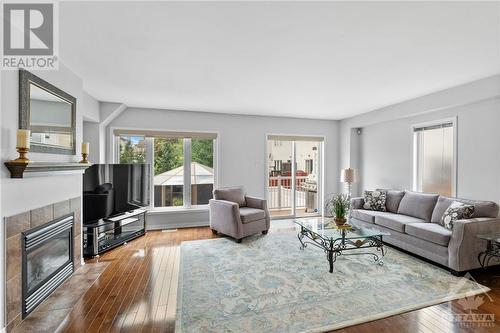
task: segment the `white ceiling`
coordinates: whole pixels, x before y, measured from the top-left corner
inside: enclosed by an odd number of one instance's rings
[[[229,113],[333,119],[344,118],[450,87],[500,73],[500,3],[433,2],[349,2],[308,2],[220,2],[216,3],[202,2],[61,2],[60,7],[60,55],[63,62],[83,78],[85,89],[98,100],[124,103],[130,106]]]

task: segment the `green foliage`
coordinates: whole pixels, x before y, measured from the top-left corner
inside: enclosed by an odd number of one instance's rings
[[[350,206],[350,201],[348,196],[344,194],[340,194],[332,197],[331,202],[331,212],[335,217],[339,218],[343,218],[346,216]]]
[[[183,139],[169,139],[155,138],[154,142],[155,148],[155,161],[154,166],[155,176],[183,165]],[[193,139],[191,144],[192,160],[193,161],[209,167],[213,167],[213,141],[211,140]]]
[[[129,139],[125,141],[121,141],[120,146],[120,163],[125,164],[130,164],[145,163],[145,154],[144,141],[140,141],[139,143],[133,145]]]
[[[162,173],[176,168],[183,165],[183,139],[172,139],[154,138],[154,174],[157,175]]]
[[[171,138],[173,139],[158,138],[154,138],[154,174],[157,175],[176,168],[182,166],[184,162],[183,149],[183,139]],[[122,137],[120,145],[120,163],[128,164],[141,163],[146,163],[144,140],[139,141],[136,145],[132,142],[131,138],[126,137]],[[213,140],[208,139],[193,139],[191,147],[192,153],[192,161],[209,167],[213,167]]]
[[[205,166],[213,167],[213,140],[193,139],[192,142],[192,161],[197,162]]]
[[[182,198],[174,197],[173,196],[173,201],[172,206],[183,206],[183,200]]]

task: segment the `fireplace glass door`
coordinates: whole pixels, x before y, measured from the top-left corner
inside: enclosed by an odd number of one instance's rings
[[[38,227],[22,234],[23,263],[22,272],[23,318],[34,309],[56,289],[67,277],[71,275],[74,269],[73,260],[73,230],[74,216],[71,214]]]
[[[67,263],[71,261],[70,246],[71,248],[71,230],[64,231],[43,243],[38,247],[28,252],[26,257],[27,261],[27,280],[28,294],[33,291],[50,276],[56,272],[59,268],[64,267]]]

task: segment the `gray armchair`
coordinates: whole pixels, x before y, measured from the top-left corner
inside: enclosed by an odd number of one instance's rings
[[[245,195],[243,189],[239,187],[225,188],[214,190],[214,199],[209,200],[209,209],[210,227],[214,234],[221,233],[233,237],[239,244],[244,237],[258,233],[267,234],[270,226],[270,217],[266,200],[248,196]]]

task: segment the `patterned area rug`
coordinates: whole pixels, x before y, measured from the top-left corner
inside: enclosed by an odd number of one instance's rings
[[[295,233],[277,234],[247,238],[240,245],[229,239],[206,240],[183,242],[181,246],[181,261],[177,308],[176,332],[323,332],[377,319],[463,297],[485,292],[489,289],[465,278],[459,278],[440,268],[388,247],[383,266],[376,265],[371,256],[340,256],[334,266],[333,274],[329,273],[326,257],[320,249],[310,246],[303,251],[299,249],[299,242]]]

